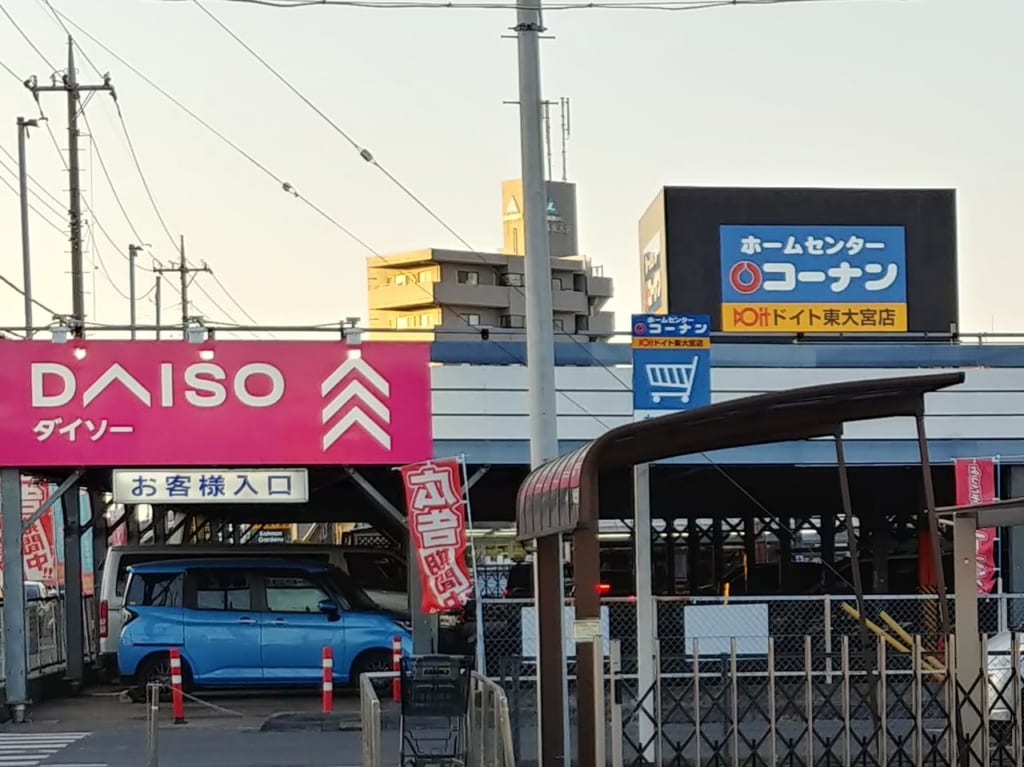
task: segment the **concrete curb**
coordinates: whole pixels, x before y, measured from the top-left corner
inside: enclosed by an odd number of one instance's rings
[[[359,712],[338,712],[327,714],[312,712],[281,712],[270,716],[261,724],[257,731],[262,732],[294,732],[298,731],[317,732],[341,731],[348,732],[362,732],[361,716]],[[399,716],[397,711],[393,713],[384,711],[381,717],[381,725],[383,730],[397,729],[399,722]]]

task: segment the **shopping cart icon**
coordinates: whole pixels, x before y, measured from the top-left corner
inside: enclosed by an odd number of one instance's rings
[[[677,398],[684,404],[689,402],[691,392],[699,362],[699,355],[694,355],[689,363],[653,363],[645,365],[648,382],[651,387],[650,396],[653,403],[658,404],[664,399]]]

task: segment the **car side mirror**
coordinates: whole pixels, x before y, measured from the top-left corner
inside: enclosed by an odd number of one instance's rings
[[[337,602],[330,600],[321,600],[318,604],[318,608],[320,612],[331,617],[337,617],[340,613],[340,607]]]

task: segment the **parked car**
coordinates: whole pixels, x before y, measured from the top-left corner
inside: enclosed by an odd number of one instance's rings
[[[333,649],[334,680],[342,684],[356,681],[361,673],[391,669],[393,637],[400,636],[404,652],[411,652],[410,624],[402,617],[380,609],[339,567],[323,562],[282,559],[222,558],[151,562],[130,567],[125,594],[118,654],[119,673],[135,682],[137,694],[149,682],[166,683],[169,675],[169,649],[180,649],[184,687],[286,686],[314,684],[322,677],[322,648]]]
[[[149,562],[214,557],[252,558],[265,556],[283,559],[310,560],[333,564],[350,575],[380,608],[396,613],[409,613],[405,561],[399,554],[387,550],[306,544],[199,545],[159,544],[155,545],[130,545],[111,547],[106,556],[99,594],[99,664],[109,672],[116,672],[118,644],[121,627],[121,611],[129,567]]]

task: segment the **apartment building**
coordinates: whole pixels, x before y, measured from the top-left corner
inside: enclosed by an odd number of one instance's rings
[[[502,186],[504,243],[501,253],[478,252],[430,248],[368,259],[369,329],[385,328],[389,331],[380,338],[430,340],[441,334],[467,340],[488,338],[492,330],[504,340],[525,339],[525,271],[521,181],[506,181]],[[552,261],[553,323],[558,340],[607,341],[615,329],[613,314],[602,309],[613,294],[612,281],[587,257],[577,254],[575,185],[563,182],[549,182],[547,214]]]

